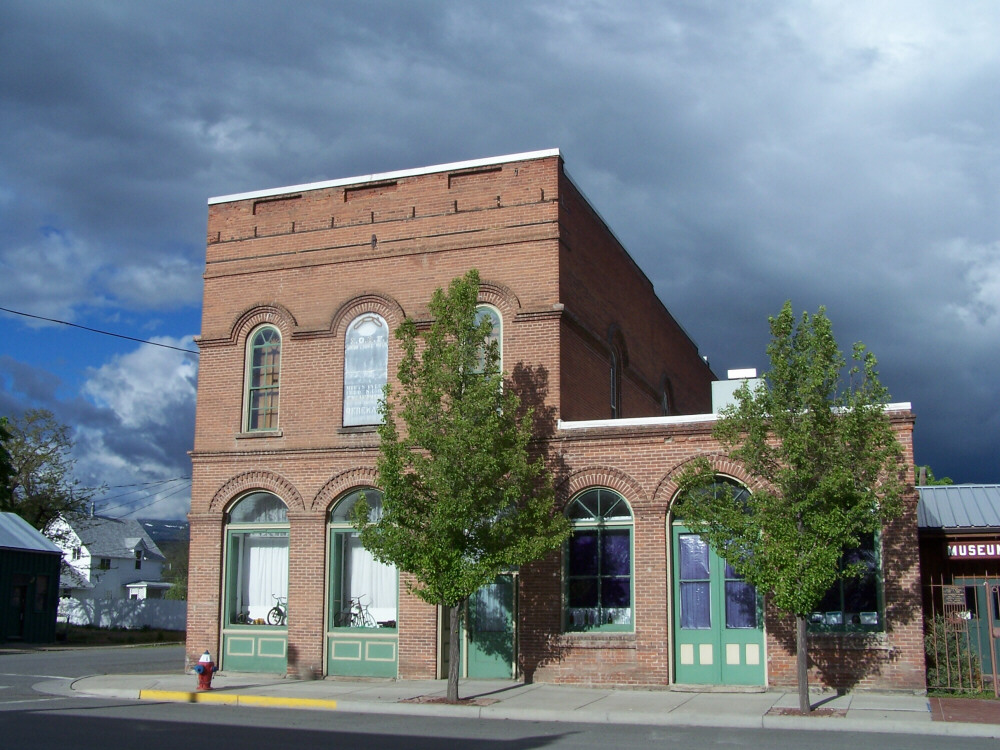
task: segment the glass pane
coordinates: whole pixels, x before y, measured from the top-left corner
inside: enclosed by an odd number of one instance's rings
[[[234,622],[252,624],[266,624],[269,611],[277,604],[287,613],[288,567],[288,535],[284,532],[248,532],[234,535],[230,561],[231,573],[229,577],[235,596],[231,598],[231,615]]]
[[[632,515],[628,505],[621,496],[609,491],[605,491],[601,493],[601,514],[603,518],[610,520],[630,519]]]
[[[707,629],[711,627],[710,601],[710,586],[708,582],[682,582],[680,586],[681,590],[681,629]]]
[[[755,588],[751,585],[742,581],[726,581],[725,586],[726,612],[726,628],[753,628],[757,627],[756,614],[756,595]]]
[[[387,378],[388,346],[388,325],[380,315],[367,314],[357,318],[350,324],[346,335],[345,348],[343,426],[371,425],[380,423],[381,418],[378,412],[378,402],[382,397]]]
[[[601,579],[601,606],[614,608],[619,607],[626,607],[630,606],[630,580],[627,578],[608,578],[606,577]]]
[[[630,576],[630,531],[626,529],[604,531],[601,543],[601,573],[605,575]]]
[[[698,534],[684,534],[679,536],[680,570],[680,577],[685,580],[709,578],[709,548],[707,544]]]
[[[585,493],[574,500],[569,510],[569,518],[576,520],[595,520],[599,518],[599,496],[597,490]]]
[[[598,603],[598,592],[597,579],[593,578],[586,578],[582,579],[570,579],[568,586],[569,607],[596,607]]]
[[[488,632],[507,632],[508,615],[504,600],[505,585],[494,583],[481,587],[475,596],[475,607],[474,614],[476,631],[481,633]]]
[[[330,521],[336,523],[351,523],[350,512],[363,494],[369,507],[369,520],[374,522],[381,518],[383,492],[373,488],[367,488],[352,492],[341,499],[334,507],[331,512]]]
[[[599,569],[598,564],[598,532],[594,530],[574,531],[569,542],[569,575],[572,577],[588,575],[597,575]]]
[[[236,504],[230,512],[230,523],[287,523],[287,509],[284,503],[274,494],[265,492],[256,492],[245,497]]]
[[[343,610],[352,609],[352,600],[356,600],[355,608],[359,607],[365,612],[362,616],[341,620],[340,625],[372,627],[383,625],[394,627],[397,619],[397,575],[395,567],[378,561],[363,547],[357,533],[342,534],[344,541],[342,548],[342,571],[341,588]],[[356,615],[363,614],[357,610]]]

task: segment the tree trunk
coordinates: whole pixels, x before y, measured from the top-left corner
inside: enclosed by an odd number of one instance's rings
[[[448,609],[450,626],[449,641],[449,657],[447,697],[448,702],[458,702],[459,698],[458,691],[460,651],[460,624],[462,601]]]
[[[804,715],[811,713],[811,706],[809,694],[808,675],[808,640],[807,621],[805,615],[796,615],[796,655],[797,677],[800,713]]]

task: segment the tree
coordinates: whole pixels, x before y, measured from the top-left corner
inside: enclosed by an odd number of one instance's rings
[[[554,509],[553,481],[542,456],[531,456],[532,410],[522,410],[519,398],[500,372],[498,343],[489,340],[490,320],[477,320],[478,273],[474,270],[452,282],[447,293],[438,288],[429,306],[435,321],[423,332],[408,318],[396,332],[404,353],[398,370],[399,398],[388,385],[379,409],[384,420],[379,429],[378,483],[384,492],[382,517],[369,519],[368,504],[359,501],[354,520],[364,546],[380,561],[395,565],[416,579],[410,590],[425,601],[448,609],[451,630],[447,698],[458,701],[459,632],[466,600],[496,576],[538,558],[564,541],[569,525]],[[405,429],[397,428],[397,416]]]
[[[13,473],[12,459],[7,448],[7,443],[11,437],[8,425],[8,421],[6,417],[0,417],[0,509],[6,510],[10,505],[10,478]]]
[[[68,426],[58,423],[50,410],[33,409],[25,412],[22,418],[9,421],[7,428],[8,436],[3,439],[4,447],[10,459],[10,472],[5,482],[5,491],[0,498],[0,510],[16,513],[41,531],[61,513],[83,512],[92,495],[92,491],[82,489],[72,475],[75,460],[71,458],[73,444]]]
[[[676,512],[689,525],[700,528],[708,543],[779,610],[795,615],[799,705],[802,713],[809,713],[807,616],[839,578],[856,578],[864,571],[861,564],[842,567],[844,552],[860,547],[863,536],[877,533],[884,523],[900,513],[902,451],[884,410],[889,394],[879,380],[874,356],[861,344],[855,344],[846,382],[843,376],[845,362],[822,306],[814,317],[804,313],[798,323],[787,301],[778,316],[769,319],[772,338],[767,349],[771,367],[754,391],[745,382],[736,395],[736,403],[723,410],[714,433],[730,457],[740,462],[761,483],[751,495],[735,503],[731,490],[716,481],[706,459],[699,461],[681,476],[682,494]]]
[[[949,477],[936,478],[930,466],[928,465],[921,465],[916,468],[917,480],[917,484],[921,486],[930,486],[953,485],[953,480]]]

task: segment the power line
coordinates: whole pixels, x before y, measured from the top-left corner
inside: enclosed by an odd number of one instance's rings
[[[182,486],[173,490],[173,491],[167,494],[157,497],[149,503],[135,507],[130,508],[126,513],[133,513],[151,506],[183,491],[188,488]],[[114,507],[120,507],[119,505]]]
[[[0,311],[6,312],[12,314],[59,324],[68,326],[100,334],[158,347],[174,350],[198,356],[200,352],[143,339],[85,326],[66,321],[46,317],[27,313],[6,308],[0,306]]]

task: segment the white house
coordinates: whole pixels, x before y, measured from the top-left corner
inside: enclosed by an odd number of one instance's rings
[[[60,596],[82,600],[161,599],[171,584],[161,581],[162,570],[165,558],[155,543],[139,523],[130,519],[117,519],[96,515],[61,515],[46,527],[46,535],[63,550],[64,564],[60,581]]]

